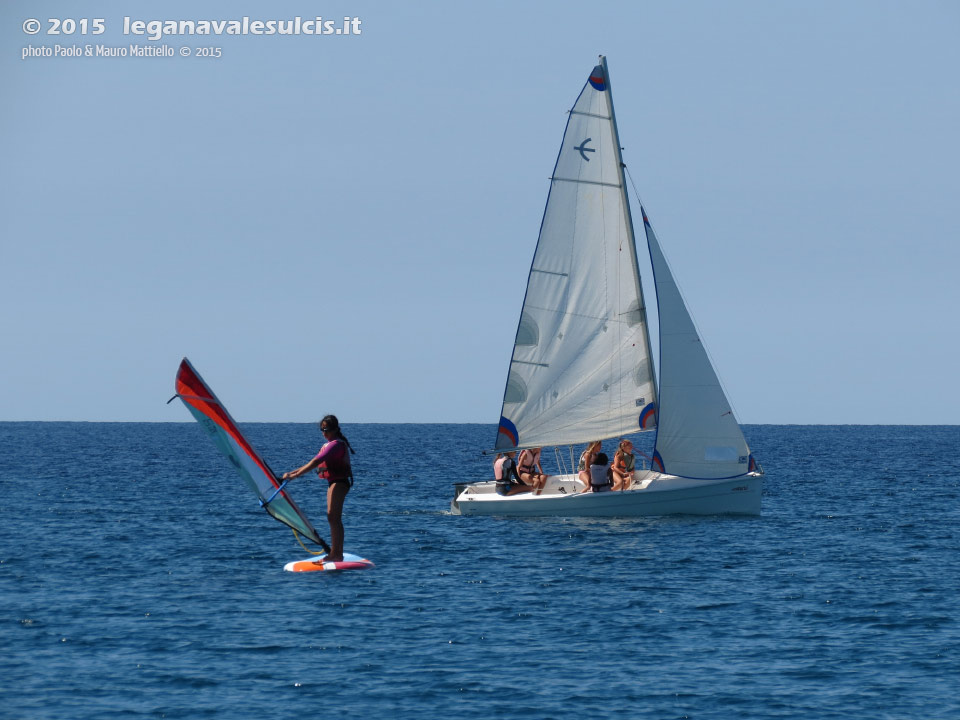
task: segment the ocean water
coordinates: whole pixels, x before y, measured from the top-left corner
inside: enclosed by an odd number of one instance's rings
[[[602,520],[462,518],[448,513],[453,481],[487,474],[489,462],[477,453],[493,441],[493,425],[343,425],[354,446],[357,481],[345,504],[346,547],[377,562],[375,571],[298,574],[282,572],[284,562],[305,556],[288,529],[269,518],[198,427],[190,424],[0,423],[0,718],[175,718],[370,717],[415,718],[960,718],[960,427],[824,426],[745,426],[750,444],[767,472],[761,518],[689,517]],[[252,424],[243,427],[275,470],[291,469],[305,462],[321,441],[314,425]],[[324,535],[323,483],[304,477],[290,491]]]

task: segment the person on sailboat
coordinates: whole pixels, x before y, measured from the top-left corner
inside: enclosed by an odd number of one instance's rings
[[[632,453],[633,447],[631,440],[623,439],[620,443],[617,452],[615,453],[614,460],[612,467],[612,473],[614,481],[613,490],[624,490],[630,487],[633,477],[635,466],[635,457]]]
[[[509,451],[504,454],[498,454],[497,458],[494,463],[494,474],[496,482],[496,491],[499,495],[506,496],[532,490],[533,488],[522,481],[518,473],[515,459],[517,451]]]
[[[333,415],[327,415],[319,423],[321,431],[326,441],[318,454],[302,467],[282,475],[284,480],[299,477],[316,468],[319,477],[328,481],[327,496],[327,514],[331,535],[331,545],[330,552],[320,560],[326,562],[339,562],[343,560],[344,529],[342,521],[342,510],[345,498],[353,482],[350,454],[355,452],[349,442],[340,429],[338,419]]]
[[[523,449],[518,459],[518,469],[520,478],[524,483],[533,487],[536,495],[540,494],[547,481],[549,476],[543,472],[541,461],[541,447]]]
[[[601,451],[602,441],[598,440],[590,443],[581,455],[578,464],[578,477],[583,484],[589,488],[589,469],[593,462],[593,460],[597,453]]]
[[[599,492],[610,491],[613,479],[612,471],[609,465],[609,458],[604,452],[597,452],[594,457],[592,463],[589,467],[589,472],[588,485],[584,492]]]

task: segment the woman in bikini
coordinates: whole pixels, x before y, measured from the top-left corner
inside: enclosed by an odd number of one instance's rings
[[[540,458],[542,447],[523,449],[517,461],[519,474],[521,481],[528,485],[533,487],[535,495],[539,495],[542,491],[547,481],[548,477],[543,471]]]
[[[354,450],[340,429],[337,418],[333,415],[326,415],[320,423],[320,429],[326,441],[317,455],[301,468],[284,474],[282,479],[286,480],[298,477],[316,468],[319,477],[328,481],[327,496],[327,516],[330,527],[331,539],[330,552],[320,560],[324,562],[338,562],[343,560],[344,529],[342,521],[342,510],[345,498],[353,482],[350,455]]]

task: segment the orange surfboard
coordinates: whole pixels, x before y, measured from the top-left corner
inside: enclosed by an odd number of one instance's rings
[[[357,555],[349,553],[344,553],[344,560],[336,562],[324,562],[317,558],[312,558],[290,562],[284,566],[284,570],[294,572],[333,571],[371,569],[375,567],[374,563]]]

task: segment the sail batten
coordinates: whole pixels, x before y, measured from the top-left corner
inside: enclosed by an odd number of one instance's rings
[[[622,186],[618,183],[603,182],[573,178],[553,177],[550,179],[555,182],[561,182],[578,183],[595,185],[615,188],[620,189]]]
[[[570,110],[569,113],[575,115],[579,115],[596,118],[603,120],[611,120],[611,117],[608,115],[601,115],[593,113],[586,112],[574,110]]]

